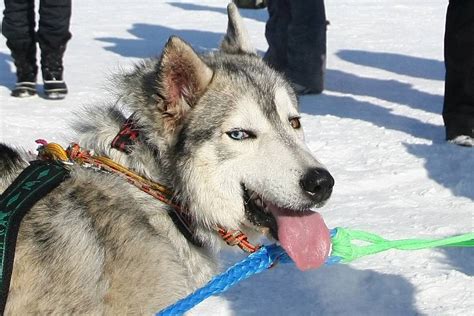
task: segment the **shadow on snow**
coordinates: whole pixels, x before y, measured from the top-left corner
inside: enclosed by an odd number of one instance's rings
[[[172,2],[168,2],[168,4],[181,9],[188,11],[206,11],[219,13],[227,15],[227,11],[226,8],[220,7],[216,7],[196,4],[192,3]],[[251,19],[262,22],[266,22],[268,18],[267,9],[239,9],[239,12],[242,17]]]
[[[380,79],[364,77],[334,69],[327,69],[325,80],[325,90],[355,95],[372,97],[403,105],[433,113],[441,113],[442,109],[443,97],[439,95],[432,94],[414,89],[412,85],[391,79]]]
[[[445,248],[441,250],[444,254],[446,258],[442,263],[447,264],[452,268],[469,276],[474,276],[474,264],[473,266],[474,258],[474,248]]]
[[[0,85],[3,86],[7,87],[9,89],[13,89],[14,85],[15,87],[16,77],[15,72],[11,70],[11,68],[9,62],[13,62],[12,59],[9,54],[4,53],[0,51]]]
[[[171,35],[178,36],[186,41],[198,52],[209,51],[218,47],[224,33],[205,32],[194,30],[178,30],[158,25],[140,23],[135,23],[128,31],[137,38],[126,38],[106,37],[96,38],[97,40],[112,44],[111,46],[105,47],[105,49],[125,57],[148,58],[154,56],[159,56],[164,46]]]
[[[360,101],[350,96],[323,95],[316,97],[319,98],[315,101],[314,97],[305,97],[301,98],[301,110],[306,113],[313,115],[330,115],[342,118],[347,118],[369,122],[377,126],[407,133],[415,137],[431,140],[435,139],[441,140],[443,136],[443,128],[440,126],[420,121],[420,120],[393,113],[390,109],[385,108],[366,101]]]
[[[436,60],[393,53],[381,52],[373,52],[357,50],[341,50],[335,54],[340,58],[346,61],[360,65],[381,69],[402,75],[418,78],[443,81],[445,74],[444,62]]]
[[[408,152],[413,155],[423,159],[425,168],[428,172],[428,176],[435,181],[445,187],[451,190],[454,195],[466,197],[474,201],[474,178],[472,172],[474,169],[474,151],[470,148],[463,147],[447,143],[430,145],[420,144],[404,144]]]
[[[362,315],[367,316],[374,315],[417,315],[414,299],[414,287],[402,277],[396,275],[384,274],[369,270],[357,270],[346,265],[325,266],[317,270],[302,272],[296,269],[294,265],[284,264],[275,267],[240,283],[231,289],[227,293],[223,294],[232,306],[232,310],[238,311],[238,315]],[[294,301],[305,302],[304,306],[295,306]],[[233,262],[239,260],[234,258]]]

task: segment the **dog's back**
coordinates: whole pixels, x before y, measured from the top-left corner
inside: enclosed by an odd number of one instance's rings
[[[86,314],[90,315],[119,313],[149,314],[167,306],[189,292],[195,285],[189,281],[199,279],[199,284],[209,278],[213,265],[206,254],[187,254],[189,262],[178,264],[177,243],[188,243],[179,235],[171,241],[175,233],[169,229],[173,226],[162,205],[114,175],[101,174],[88,169],[72,168],[70,177],[57,188],[34,205],[22,221],[17,242],[11,284],[5,313],[14,315],[33,314]],[[0,181],[2,193],[28,164],[22,152],[0,143]],[[146,217],[146,213],[156,213]],[[182,247],[181,251],[191,251]]]

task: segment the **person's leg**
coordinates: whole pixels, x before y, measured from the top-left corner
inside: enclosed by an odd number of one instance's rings
[[[288,26],[290,22],[290,13],[288,0],[269,0],[267,3],[269,18],[266,25],[265,35],[269,46],[264,58],[264,59],[270,66],[279,71],[284,72],[287,66],[287,40]]]
[[[288,29],[287,70],[287,74],[289,78],[295,85],[297,92],[302,93],[321,93],[324,87],[324,77],[326,57],[326,33],[327,25],[324,2],[323,0],[293,0],[290,2],[291,20]]]
[[[40,16],[38,34],[38,39],[41,51],[41,62],[45,93],[52,98],[63,98],[67,92],[67,87],[63,79],[63,58],[67,43],[71,37],[69,29],[71,14],[71,0],[40,0],[40,7],[39,12]]]
[[[443,115],[446,131],[446,139],[451,140],[462,135],[474,138],[474,1],[456,1],[450,0],[447,12],[444,44],[445,48],[445,64],[446,68],[445,89]]]
[[[34,0],[4,0],[5,6],[4,15],[2,23],[2,32],[8,41],[6,43],[9,48],[16,67],[17,83],[12,92],[12,96],[19,97],[34,95],[36,92],[35,85],[37,72],[38,68],[36,64],[36,50],[35,27],[35,23]]]

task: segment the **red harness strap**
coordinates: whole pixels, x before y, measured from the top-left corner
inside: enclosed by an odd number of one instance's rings
[[[130,155],[132,145],[136,142],[139,135],[139,129],[137,126],[132,114],[125,122],[122,126],[121,130],[119,132],[114,138],[111,143],[111,147],[126,153]]]

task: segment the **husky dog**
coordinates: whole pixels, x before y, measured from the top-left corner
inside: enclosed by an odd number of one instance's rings
[[[322,265],[329,251],[329,235],[321,216],[308,208],[323,205],[331,194],[334,180],[322,164],[316,160],[304,143],[297,100],[294,91],[286,80],[262,61],[251,46],[235,5],[230,4],[228,29],[219,51],[199,56],[187,43],[176,37],[171,37],[165,47],[161,57],[144,61],[117,80],[118,96],[108,104],[88,110],[74,126],[80,146],[112,159],[144,177],[173,189],[176,201],[185,206],[194,226],[192,237],[200,243],[192,243],[177,227],[166,210],[172,206],[160,202],[116,175],[73,166],[69,178],[35,204],[22,221],[18,237],[9,295],[5,312],[12,315],[43,314],[148,314],[161,310],[206,283],[216,272],[215,254],[224,244],[214,228],[237,229],[253,236],[264,234],[279,241],[302,271]],[[6,188],[28,163],[24,154],[5,145],[0,145],[0,193]],[[110,147],[127,116],[131,112],[139,129],[139,136],[128,154]]]

